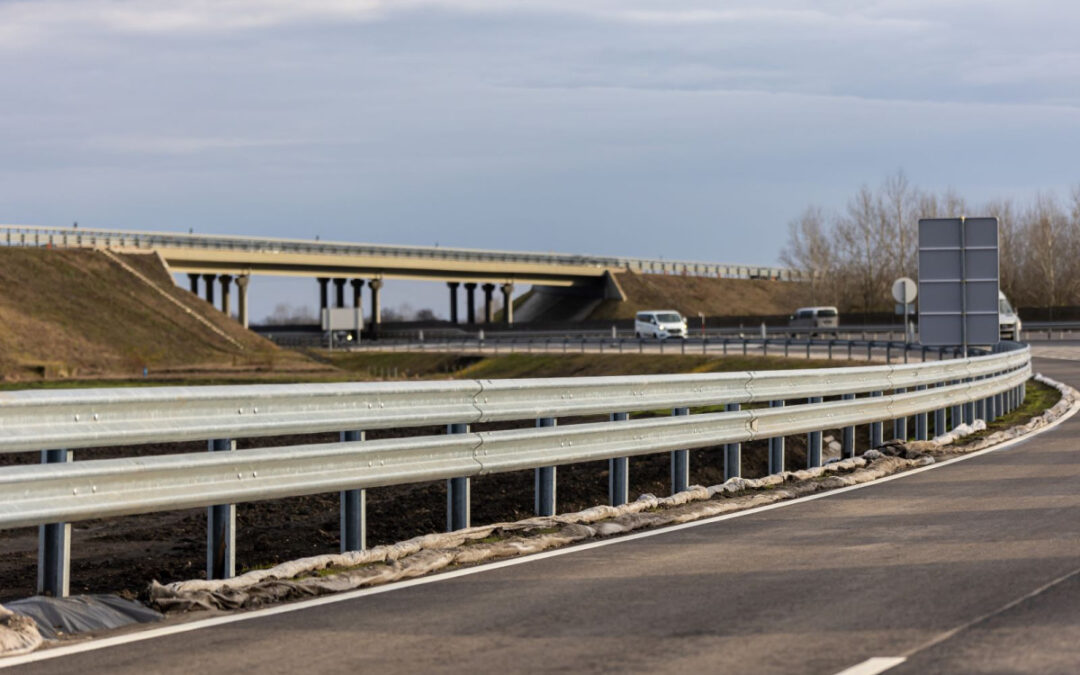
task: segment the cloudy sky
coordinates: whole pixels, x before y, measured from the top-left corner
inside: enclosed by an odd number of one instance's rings
[[[1039,190],[1064,190],[1080,180],[1080,5],[1068,2],[788,0],[709,2],[689,0],[366,0],[149,0],[137,3],[96,0],[0,1],[0,222],[234,233],[374,242],[600,253],[754,263],[775,263],[790,220],[811,203],[838,209],[855,189],[902,168],[919,187],[954,188],[973,201],[1006,195],[1024,200]],[[315,282],[256,280],[252,287],[255,317],[268,313],[276,301],[309,302]],[[387,284],[386,300],[445,310],[444,291],[431,284]]]

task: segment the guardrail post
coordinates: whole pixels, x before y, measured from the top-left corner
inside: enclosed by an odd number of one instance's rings
[[[688,489],[689,485],[689,450],[676,450],[671,452],[670,460],[671,462],[671,491],[673,495]],[[685,407],[673,408],[672,416],[684,416],[689,415],[689,408]]]
[[[806,348],[806,358],[809,360],[811,357],[811,347],[813,342],[814,341],[810,338],[807,339]]]
[[[236,509],[234,504],[208,506],[207,551],[207,579],[227,579],[235,576],[235,545]],[[213,439],[208,442],[208,451],[213,452],[226,452],[235,450],[235,441],[230,439]]]
[[[934,411],[934,436],[939,436],[947,432],[946,425],[946,408],[942,408]],[[943,384],[939,384],[936,388],[944,386]]]
[[[70,583],[70,550],[71,528],[70,523],[52,523],[39,526],[39,538],[37,592],[55,597],[65,597],[69,595]],[[47,464],[73,462],[73,452],[69,450],[43,450],[41,454],[41,462]]]
[[[741,443],[729,443],[724,445],[724,472],[725,480],[735,477],[741,477]],[[738,403],[727,403],[725,406],[725,411],[730,412],[739,411],[742,406]]]
[[[619,506],[628,503],[629,485],[629,457],[620,457],[609,459],[609,501],[611,506]],[[610,415],[611,421],[625,421],[629,419],[629,414],[624,412],[617,412]]]
[[[449,478],[447,484],[447,531],[453,531],[469,527],[471,519],[471,482],[469,477]],[[469,432],[469,424],[447,424],[447,434],[463,434]]]
[[[994,420],[997,412],[995,406],[996,398],[993,394],[985,399],[986,416],[985,420],[988,424]]]
[[[340,491],[340,552],[359,551],[366,549],[366,489],[352,489]],[[352,430],[340,432],[340,442],[356,442],[363,441],[365,436],[363,431]]]
[[[855,455],[855,426],[843,427],[842,434],[842,458],[853,458]],[[855,393],[842,394],[842,400],[855,400]]]
[[[883,446],[883,423],[880,421],[870,422],[870,434],[869,443],[871,448],[877,448]],[[871,392],[871,397],[883,397],[883,392],[879,391]]]
[[[817,430],[809,432],[807,442],[807,467],[810,468],[821,466],[822,458],[822,431]],[[808,404],[816,404],[822,402],[822,397],[817,396],[808,398]]]
[[[906,441],[908,436],[907,422],[908,418],[906,416],[894,419],[893,424],[893,438],[902,441]],[[901,394],[906,393],[906,389],[902,388],[895,389],[895,394]]]
[[[768,469],[770,475],[784,471],[784,436],[769,438],[769,456]],[[784,407],[785,402],[782,400],[774,400],[769,402],[769,408],[775,408]]]
[[[887,364],[892,364],[892,351],[891,332],[890,334],[890,341],[886,341],[886,360]]]
[[[872,361],[872,349],[874,343],[872,339],[867,342],[867,361]]]
[[[847,344],[847,358],[848,360],[852,360],[853,348],[853,341],[849,340]]]
[[[915,432],[916,440],[923,441],[927,440],[928,432],[928,413],[923,412],[915,415]],[[916,388],[917,391],[922,391],[927,389],[927,385],[918,385]]]
[[[557,470],[555,466],[535,468],[535,496],[534,503],[536,516],[555,516],[556,507]],[[536,422],[537,428],[554,427],[558,424],[556,418],[539,418]]]
[[[963,422],[964,413],[963,413],[963,404],[957,404],[952,406],[950,412],[951,422],[950,426],[952,430],[957,429]],[[954,381],[950,384],[960,384],[960,381]]]
[[[963,404],[963,423],[970,424],[975,421],[975,401],[971,401]],[[969,378],[963,381],[967,383],[971,383],[973,379]]]
[[[789,350],[791,339],[789,338],[784,338],[784,357],[787,358],[789,357]]]
[[[981,419],[987,422],[987,416],[986,418],[987,410],[986,399],[979,399],[974,402],[976,420],[977,419]],[[975,381],[981,381],[984,377],[978,377]]]

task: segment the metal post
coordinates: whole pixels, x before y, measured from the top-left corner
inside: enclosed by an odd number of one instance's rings
[[[556,511],[557,470],[555,466],[547,466],[535,469],[535,497],[534,502],[536,516],[554,516]],[[537,428],[548,427],[555,427],[557,422],[556,418],[539,418],[536,422]]]
[[[822,430],[809,431],[807,443],[807,467],[810,468],[821,466],[822,460]],[[822,402],[822,396],[809,397],[808,404],[817,404]]]
[[[741,477],[741,443],[729,443],[724,446],[725,450],[724,457],[724,472],[725,480],[735,477]],[[730,412],[740,410],[741,406],[739,403],[727,403],[724,410]]]
[[[769,461],[768,468],[769,474],[775,474],[784,471],[784,436],[774,437],[769,439]],[[779,408],[784,406],[785,402],[782,400],[774,400],[769,402],[769,408]]]
[[[69,595],[70,585],[70,551],[71,529],[70,523],[52,523],[39,526],[39,538],[37,592],[55,597],[65,597]],[[47,464],[72,462],[74,453],[69,450],[46,450],[41,452],[41,462]]]
[[[869,443],[871,448],[877,448],[883,446],[883,423],[880,421],[870,422],[870,436]],[[879,391],[871,392],[871,397],[883,397],[883,392]]]
[[[855,426],[849,426],[842,429],[842,458],[851,458],[855,456]],[[855,393],[842,394],[842,400],[855,400]]]
[[[611,506],[619,506],[628,503],[629,487],[629,457],[624,457],[609,459],[609,501]],[[629,419],[629,414],[624,412],[617,412],[610,415],[611,421],[625,421]]]
[[[893,421],[893,438],[902,441],[906,441],[908,436],[908,417],[899,417]],[[895,390],[895,394],[902,394],[906,392],[906,389],[900,388]]]
[[[351,489],[340,492],[340,552],[366,550],[366,489]],[[341,442],[355,442],[364,441],[364,431],[354,430],[341,432],[340,437]]]
[[[957,404],[951,407],[950,416],[951,416],[950,425],[951,429],[954,430],[958,428],[963,422],[963,404]],[[954,381],[949,384],[959,384],[959,381]]]
[[[975,412],[975,418],[984,420],[984,422],[988,421],[986,416],[987,412],[986,399],[978,399],[974,402]],[[980,377],[975,379],[978,381],[984,379]]]
[[[471,505],[470,501],[471,483],[470,478],[465,477],[447,479],[447,531],[453,531],[469,527],[471,520]],[[447,429],[447,434],[463,434],[469,432],[469,424],[448,424]]]
[[[208,506],[207,551],[207,579],[225,579],[235,577],[235,544],[236,510],[234,504]],[[235,441],[228,439],[213,439],[208,442],[208,451],[213,452],[226,452],[235,450]]]
[[[968,402],[963,404],[962,409],[962,414],[963,422],[971,426],[975,418],[975,402]],[[971,383],[973,379],[968,378],[963,381],[966,383]]]
[[[923,412],[915,415],[915,432],[916,440],[923,441],[927,440],[928,436],[928,413]],[[918,385],[916,388],[917,391],[922,391],[927,389],[927,385]]]
[[[676,450],[671,452],[671,491],[673,495],[687,490],[689,486],[689,450]],[[672,412],[673,416],[684,416],[689,415],[689,407],[674,408]]]

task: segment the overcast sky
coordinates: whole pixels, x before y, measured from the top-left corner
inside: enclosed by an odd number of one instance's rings
[[[1040,190],[1063,191],[1080,180],[1080,3],[927,0],[694,2],[681,0],[214,1],[0,0],[0,222],[214,232],[357,241],[689,258],[723,262],[775,263],[789,223],[809,203],[839,209],[856,188],[902,168],[919,187],[952,188],[974,201],[1007,195],[1023,200]],[[252,286],[255,318],[270,311],[275,301],[306,302],[314,299],[314,282],[258,280]],[[445,310],[445,288],[389,283],[386,300]]]

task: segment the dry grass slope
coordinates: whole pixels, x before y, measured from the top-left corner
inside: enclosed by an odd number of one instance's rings
[[[671,275],[619,273],[617,279],[627,297],[625,302],[606,300],[591,313],[590,319],[631,319],[637,311],[651,309],[676,309],[685,316],[694,317],[700,312],[711,317],[722,316],[777,315],[788,314],[796,307],[806,302],[806,290],[803,284],[764,280],[726,279]]]
[[[185,290],[177,288],[160,260],[154,255],[124,255],[123,260],[153,281],[158,287],[229,335],[240,347],[222,337],[103,254],[97,251],[32,248],[0,248],[0,375],[6,380],[40,377],[105,376],[134,375],[142,370],[248,368],[305,362],[303,357],[285,352],[243,328]]]

